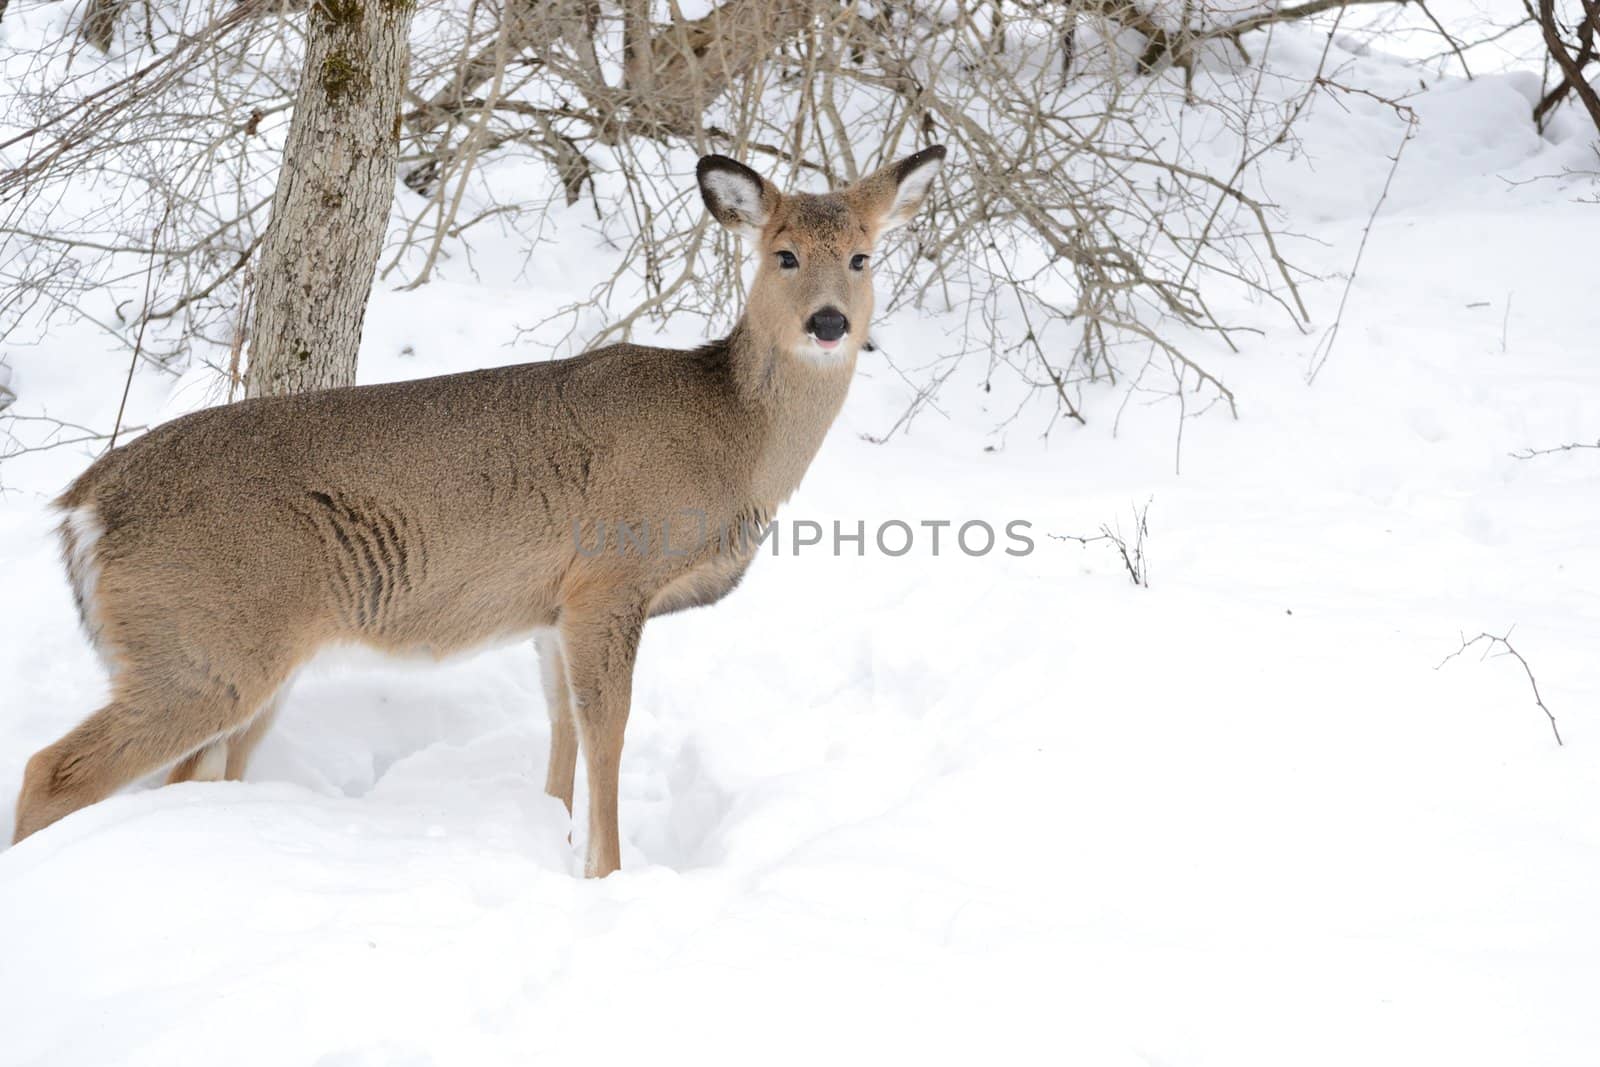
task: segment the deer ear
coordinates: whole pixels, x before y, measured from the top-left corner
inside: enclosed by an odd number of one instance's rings
[[[937,144],[879,170],[862,182],[861,187],[879,221],[879,234],[886,232],[908,223],[921,207],[935,178],[939,172],[946,155],[946,147]]]
[[[700,159],[697,168],[697,177],[703,199],[711,215],[733,233],[753,239],[758,236],[770,218],[780,198],[776,189],[753,170],[734,160],[720,155],[710,155]]]

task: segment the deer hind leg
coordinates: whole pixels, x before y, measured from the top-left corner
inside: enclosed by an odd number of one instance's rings
[[[589,795],[589,836],[585,872],[588,877],[602,877],[620,868],[620,841],[618,821],[619,772],[624,732],[629,711],[633,668],[645,615],[643,606],[630,605],[597,611],[566,611],[561,628],[562,651],[566,664],[577,731],[585,761]]]
[[[19,841],[79,809],[103,799],[130,782],[203,748],[245,725],[270,690],[251,692],[248,686],[216,677],[164,679],[153,684],[124,675],[113,682],[113,700],[56,742],[37,752],[28,762],[17,806],[14,841]]]
[[[242,781],[250,756],[277,716],[282,700],[281,693],[272,698],[251,718],[246,726],[209,743],[180,761],[168,776],[168,784],[190,781]]]
[[[545,792],[561,800],[570,815],[572,808],[578,740],[577,726],[572,711],[565,661],[561,651],[559,637],[553,633],[540,635],[534,640],[539,653],[541,675],[551,729],[551,738]]]

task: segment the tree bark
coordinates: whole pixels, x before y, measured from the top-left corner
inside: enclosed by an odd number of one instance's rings
[[[414,10],[413,0],[318,0],[310,7],[305,62],[257,275],[256,305],[251,325],[247,393],[252,396],[286,394],[353,384],[365,310],[393,198],[402,102],[409,56],[408,34]]]

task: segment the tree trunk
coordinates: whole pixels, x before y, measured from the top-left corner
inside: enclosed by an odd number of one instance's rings
[[[414,9],[413,0],[317,0],[309,10],[305,62],[257,275],[256,305],[251,326],[247,394],[253,396],[293,393],[353,384],[364,314],[393,198],[402,103],[409,55],[408,34]]]

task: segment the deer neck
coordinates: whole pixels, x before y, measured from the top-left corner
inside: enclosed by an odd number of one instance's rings
[[[729,355],[737,391],[760,427],[751,471],[754,502],[770,509],[785,501],[799,484],[841,408],[854,373],[857,351],[848,339],[840,350],[822,361],[787,351],[747,319],[741,321],[729,338]]]

